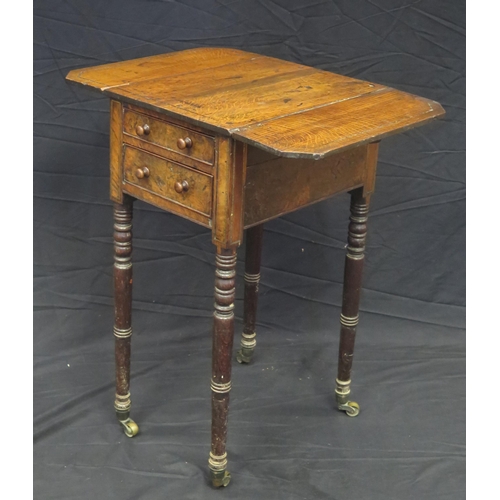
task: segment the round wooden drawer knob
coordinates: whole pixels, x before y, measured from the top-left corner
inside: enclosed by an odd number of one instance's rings
[[[174,188],[177,193],[180,193],[187,192],[189,188],[189,185],[187,181],[186,180],[182,181],[183,182],[178,181],[174,184]]]
[[[150,128],[148,124],[143,124],[145,125],[137,125],[135,130],[136,130],[137,135],[141,136],[145,135],[149,135],[150,131]]]
[[[150,173],[149,169],[146,167],[141,167],[136,170],[135,174],[137,178],[141,179],[149,177]]]
[[[187,137],[185,138],[179,138],[177,141],[177,145],[179,149],[182,149],[191,148],[193,144],[191,138]]]

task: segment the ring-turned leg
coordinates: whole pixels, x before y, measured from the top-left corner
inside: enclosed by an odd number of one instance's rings
[[[256,317],[258,298],[258,292],[260,277],[260,273],[263,233],[263,223],[246,230],[245,276],[244,277],[245,282],[244,299],[244,326],[241,339],[241,347],[237,354],[237,361],[240,363],[250,363],[256,344]]]
[[[358,323],[360,296],[361,291],[365,244],[367,228],[367,221],[369,198],[364,198],[362,188],[351,191],[350,221],[348,235],[348,242],[345,263],[342,309],[340,320],[341,325],[339,350],[338,373],[336,381],[336,400],[339,410],[345,411],[347,415],[353,417],[359,414],[359,405],[355,402],[349,400],[350,393],[351,373],[353,358],[356,329]]]
[[[132,297],[132,264],[131,260],[132,246],[132,213],[133,201],[131,197],[125,196],[122,204],[114,203],[114,277],[115,319],[114,325],[115,347],[116,389],[116,397],[114,406],[119,422],[122,424],[126,437],[134,437],[139,431],[137,424],[129,418],[131,405],[130,392],[130,361],[131,339],[132,332],[131,323]]]
[[[229,392],[231,388],[231,361],[234,333],[234,314],[236,249],[217,249],[216,256],[215,289],[215,304],[213,334],[212,373],[211,383],[212,397],[212,425],[211,450],[208,462],[213,486],[217,487],[228,486],[231,476],[227,470],[227,459],[226,446],[229,403]]]

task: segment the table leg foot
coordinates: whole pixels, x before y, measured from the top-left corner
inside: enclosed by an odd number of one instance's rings
[[[136,422],[129,417],[123,418],[123,415],[118,412],[117,411],[117,416],[120,423],[123,429],[124,433],[127,437],[131,438],[137,435],[139,431],[139,428]]]
[[[346,381],[342,381],[337,378],[335,393],[337,406],[340,411],[345,411],[348,417],[354,417],[358,415],[360,411],[360,407],[358,403],[349,400],[350,392],[350,380]]]
[[[347,416],[351,417],[355,417],[359,414],[360,410],[359,404],[353,401],[349,401],[341,405],[340,403],[337,408],[341,411],[345,411]]]
[[[241,348],[241,349],[237,351],[236,358],[237,362],[241,364],[247,364],[251,362],[253,354],[253,349],[251,349]]]
[[[225,487],[230,483],[231,475],[227,470],[219,471],[212,471],[211,469],[210,473],[212,485],[216,488]]]

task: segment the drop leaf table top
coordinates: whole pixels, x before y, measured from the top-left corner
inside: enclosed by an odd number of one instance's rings
[[[437,102],[380,85],[274,58],[229,48],[197,48],[193,49],[70,71],[67,79],[102,92],[112,98],[142,106],[228,136],[265,150],[278,156],[317,159],[353,146],[372,142],[427,122],[445,113]]]

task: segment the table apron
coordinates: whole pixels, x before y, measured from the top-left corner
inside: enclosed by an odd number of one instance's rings
[[[275,157],[261,163],[247,166],[245,193],[244,227],[247,228],[288,213],[346,191],[363,186],[370,177],[372,166],[371,156],[367,152],[373,145],[364,145],[328,157],[321,160],[290,159],[279,157]]]

